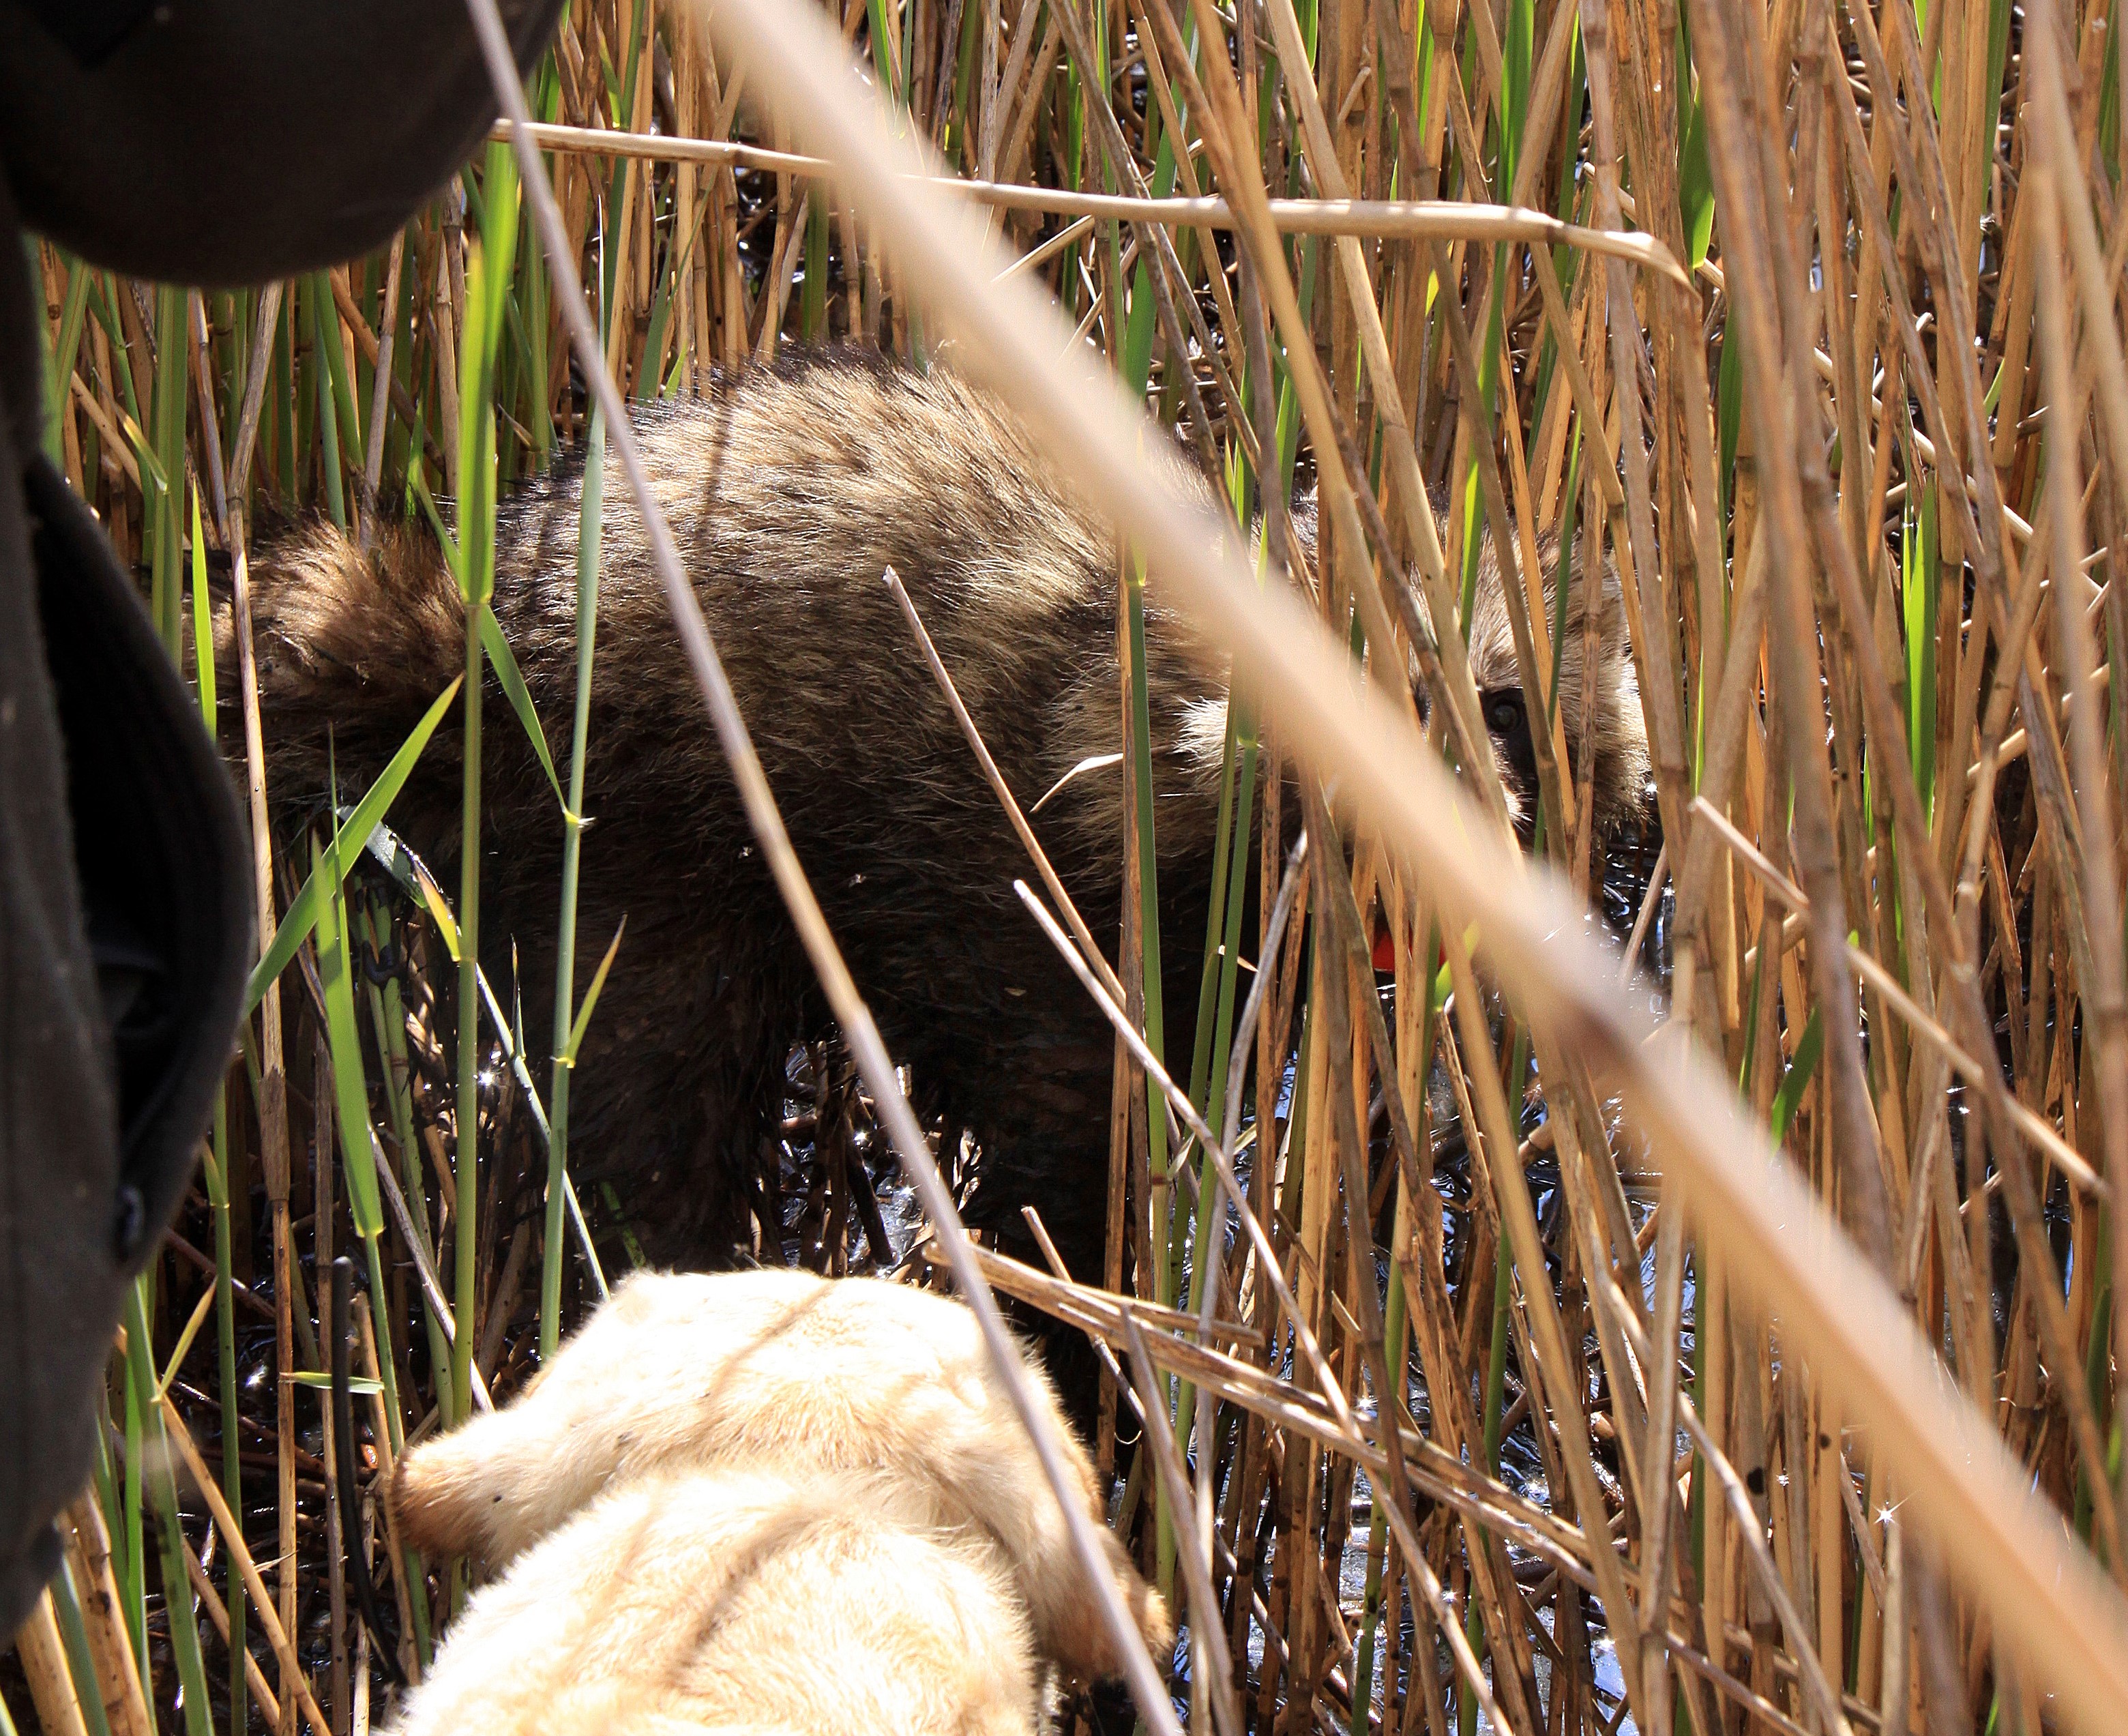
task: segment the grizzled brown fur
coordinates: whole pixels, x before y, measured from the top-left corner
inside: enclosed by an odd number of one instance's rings
[[[1112,1039],[1009,889],[1029,869],[880,575],[899,572],[1009,783],[1028,805],[1084,762],[1119,748],[1114,535],[1000,405],[964,381],[840,354],[800,357],[726,381],[710,398],[640,411],[643,453],[804,866],[889,1044],[933,1105],[974,1133],[986,1154],[972,1215],[1015,1232],[1019,1204],[1036,1202],[1069,1258],[1096,1270],[1103,1220]],[[788,1045],[826,1022],[808,968],[754,846],[678,643],[625,480],[609,464],[581,887],[581,982],[625,915],[629,929],[574,1077],[572,1146],[588,1166],[625,1178],[621,1196],[658,1258],[713,1262],[748,1240],[746,1187],[779,1109]],[[282,803],[313,804],[325,784],[329,732],[344,784],[366,784],[463,663],[463,609],[434,543],[409,529],[387,533],[369,554],[318,528],[263,551],[252,583],[272,790]],[[1172,1048],[1186,1055],[1218,804],[1224,679],[1172,614],[1151,606],[1147,627],[1160,886]],[[484,739],[483,950],[504,981],[513,938],[534,1045],[549,1031],[562,825],[555,797],[508,708],[491,699]],[[578,471],[568,467],[506,502],[498,530],[495,611],[551,737],[573,707]],[[1038,835],[1097,937],[1119,932],[1122,776],[1113,766],[1074,777],[1035,819]],[[1637,803],[1646,759],[1618,611],[1607,607],[1598,727],[1606,823]],[[460,741],[454,719],[434,740],[392,822],[440,869],[458,855]],[[1514,690],[1513,661],[1496,596],[1480,607],[1473,648],[1482,683]],[[1579,610],[1568,634],[1564,713],[1578,721]],[[1179,489],[1201,488],[1177,459],[1166,459]]]
[[[1593,749],[1593,834],[1599,845],[1642,807],[1649,771],[1647,740],[1617,573],[1607,565],[1600,585],[1601,606],[1594,642],[1598,673],[1587,739]],[[1473,681],[1503,771],[1516,819],[1525,826],[1534,819],[1537,782],[1506,601],[1489,538],[1481,551],[1468,642]],[[1558,663],[1558,706],[1569,743],[1570,773],[1579,771],[1587,595],[1578,573],[1569,589],[1564,635],[1554,649]],[[1547,633],[1555,623],[1557,541],[1547,538],[1537,550],[1544,579],[1543,606]]]

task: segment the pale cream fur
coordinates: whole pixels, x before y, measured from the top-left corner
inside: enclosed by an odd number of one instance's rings
[[[1024,1610],[1000,1553],[978,1531],[935,1528],[925,1501],[897,1478],[880,1474],[777,1475],[726,1467],[672,1469],[618,1482],[475,1596],[392,1729],[400,1736],[481,1731],[488,1736],[784,1731],[816,1736],[1030,1736],[1042,1721],[1040,1679]]]
[[[616,1500],[653,1500],[667,1508],[727,1500],[717,1486],[736,1477],[758,1501],[770,1484],[786,1486],[794,1515],[811,1511],[814,1490],[867,1489],[870,1522],[907,1533],[896,1548],[976,1553],[995,1564],[1024,1613],[1036,1654],[1080,1680],[1114,1674],[1119,1667],[1055,1500],[966,1307],[936,1295],[869,1279],[828,1281],[780,1269],[710,1275],[639,1274],[626,1281],[516,1402],[414,1451],[401,1464],[392,1496],[403,1542],[511,1571],[477,1604],[529,1583],[565,1596],[569,1551],[600,1559]],[[1166,1610],[1104,1527],[1099,1533],[1146,1638],[1158,1650],[1172,1637]],[[918,1628],[954,1619],[995,1635],[1000,1617],[949,1575],[938,1580],[951,1610],[919,1599],[907,1612]],[[1093,1472],[1038,1372],[1024,1363],[1090,1512],[1098,1512]],[[766,1585],[791,1581],[791,1609],[807,1606],[796,1587],[829,1536],[797,1543],[763,1573]],[[908,1593],[892,1575],[861,1595],[891,1622]],[[692,1548],[722,1547],[704,1533]]]

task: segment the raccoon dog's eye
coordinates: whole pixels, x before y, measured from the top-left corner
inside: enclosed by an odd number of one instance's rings
[[[1516,729],[1522,720],[1522,703],[1519,694],[1503,693],[1491,697],[1488,702],[1487,717],[1489,727],[1496,731],[1508,732]]]

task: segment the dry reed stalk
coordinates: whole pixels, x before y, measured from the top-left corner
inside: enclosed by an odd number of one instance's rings
[[[111,1567],[110,1541],[102,1514],[90,1493],[70,1505],[60,1527],[69,1571],[75,1587],[105,1722],[114,1736],[148,1736],[154,1726]]]
[[[1990,1430],[1940,1395],[1927,1353],[1893,1295],[1867,1273],[1808,1193],[1759,1158],[1741,1111],[1727,1109],[1727,1091],[1693,1058],[1650,1066],[1622,1009],[1591,986],[1602,978],[1575,955],[1567,906],[1521,873],[1427,759],[1408,749],[1392,758],[1380,744],[1410,740],[1388,703],[1351,688],[1296,606],[1275,596],[1256,597],[1232,562],[1208,558],[1207,537],[1120,460],[1134,437],[1113,398],[1092,391],[1024,336],[1044,317],[1041,309],[963,269],[985,257],[983,238],[914,189],[908,147],[853,117],[818,31],[804,17],[729,5],[710,21],[745,18],[747,45],[796,121],[841,166],[843,184],[900,245],[905,267],[952,318],[981,369],[1054,444],[1059,456],[1143,540],[1161,573],[1219,630],[1260,691],[1280,692],[1297,735],[1354,782],[1434,893],[1485,935],[1495,965],[1538,1016],[1611,1064],[1642,1128],[1685,1173],[1702,1228],[1807,1344],[1817,1371],[1879,1434],[1878,1448],[1974,1596],[2038,1663],[2090,1729],[2128,1710],[2128,1661],[2121,1657],[2121,1610],[2086,1562],[2065,1553]],[[1845,1129],[1869,1156],[1877,1143],[1861,1084],[1858,1027],[1840,930],[1823,932],[1823,916],[1842,907],[1829,834],[1819,847],[1821,990],[1849,1025]],[[1760,444],[1772,449],[1777,561],[1806,562],[1800,490],[1779,421],[1765,423]],[[1772,357],[1761,365],[1766,415],[1788,399]],[[2079,1591],[2073,1610],[2052,1589],[2071,1577]],[[1440,817],[1451,813],[1461,838],[1445,839]],[[1629,520],[1637,466],[1627,455]],[[1474,1001],[1475,982],[1462,975],[1459,996]],[[1803,674],[1791,667],[1784,681],[1799,696]],[[1525,888],[1519,904],[1501,897],[1502,885]],[[1772,350],[1769,316],[1757,349]],[[1751,209],[1740,179],[1736,206]],[[1461,951],[1451,925],[1451,964]]]

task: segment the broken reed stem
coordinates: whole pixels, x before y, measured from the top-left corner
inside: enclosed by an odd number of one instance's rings
[[[1620,258],[1686,282],[1681,269],[1661,245],[1629,231],[1589,229],[1526,207],[1457,202],[1359,200],[1337,196],[1318,199],[1275,199],[1266,202],[1272,226],[1281,233],[1394,240],[1417,239],[1514,240],[1575,247]],[[1224,198],[1131,196],[935,176],[929,184],[997,209],[1157,223],[1164,228],[1238,229],[1242,223]],[[584,153],[661,162],[727,164],[783,174],[829,178],[833,166],[819,159],[732,143],[531,123],[525,134],[541,150]],[[511,124],[499,121],[489,136],[501,143],[512,140]]]

